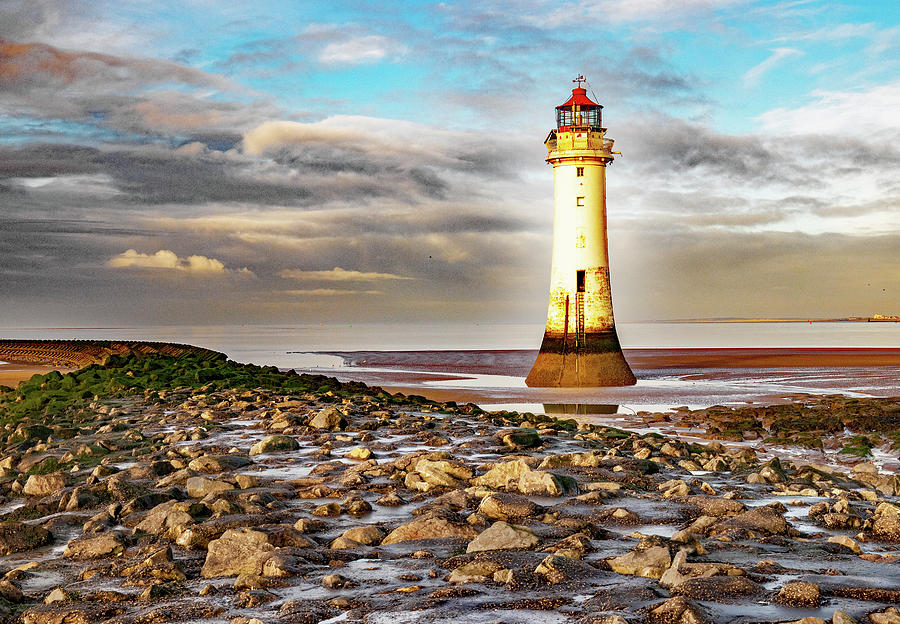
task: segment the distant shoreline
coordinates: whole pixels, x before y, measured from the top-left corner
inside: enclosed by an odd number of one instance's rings
[[[900,322],[900,317],[894,316],[888,316],[880,317],[875,316],[871,317],[820,318],[737,318],[715,319],[692,319],[662,320],[640,321],[644,323],[659,324],[681,324],[732,323],[848,323],[871,322],[892,322],[896,323]]]

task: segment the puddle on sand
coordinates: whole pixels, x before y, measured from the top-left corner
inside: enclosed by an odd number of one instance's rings
[[[416,560],[402,559],[395,560],[373,559],[361,559],[348,563],[335,571],[360,585],[354,589],[354,596],[371,596],[395,590],[399,587],[416,585],[425,590],[434,589],[445,584],[441,578],[429,578],[427,569],[419,568],[422,564]],[[311,582],[285,588],[276,592],[286,600],[309,600],[334,597],[334,591],[323,586],[318,578]],[[420,577],[416,580],[399,580],[398,576],[411,574]],[[323,569],[322,575],[333,573],[335,570]]]

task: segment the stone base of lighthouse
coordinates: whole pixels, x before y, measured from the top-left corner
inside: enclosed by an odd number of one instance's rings
[[[545,333],[537,359],[526,379],[526,385],[530,387],[606,387],[635,385],[636,379],[624,357],[615,330],[604,332],[586,333],[577,342],[574,334],[563,334]]]

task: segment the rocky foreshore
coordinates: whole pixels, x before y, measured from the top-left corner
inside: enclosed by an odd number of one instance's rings
[[[0,395],[2,455],[0,459],[0,610],[7,621],[40,624],[187,622],[254,624],[345,622],[570,622],[579,624],[775,622],[900,624],[900,479],[865,461],[847,470],[758,458],[752,448],[716,441],[702,444],[531,414],[486,413],[478,408],[387,394],[379,389],[229,363],[152,356],[120,358],[67,375],[50,374]]]

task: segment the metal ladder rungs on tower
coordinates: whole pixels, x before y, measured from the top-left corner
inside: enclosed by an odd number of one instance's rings
[[[584,293],[580,291],[576,293],[576,349],[584,346],[585,336],[585,321],[584,298]]]

